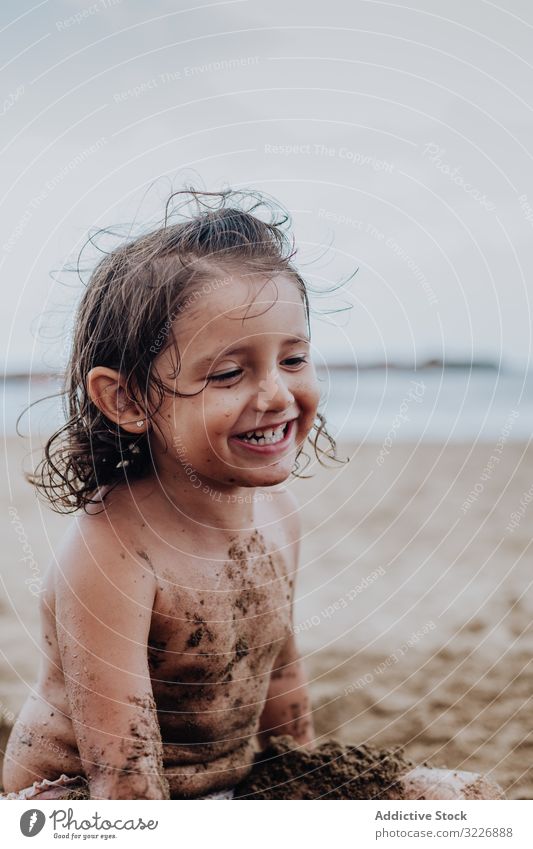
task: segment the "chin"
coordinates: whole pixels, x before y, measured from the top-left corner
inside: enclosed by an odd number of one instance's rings
[[[285,482],[289,477],[291,473],[292,465],[290,469],[278,470],[262,475],[257,475],[258,479],[254,486],[273,486]]]
[[[232,482],[239,486],[254,488],[253,487],[273,486],[285,482],[289,477],[294,464],[290,468],[280,469],[272,469],[256,470],[251,474],[233,478]]]

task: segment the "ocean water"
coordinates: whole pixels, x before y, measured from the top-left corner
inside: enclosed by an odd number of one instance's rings
[[[494,368],[429,368],[416,371],[396,368],[352,369],[332,367],[326,372],[319,372],[322,389],[321,411],[325,414],[330,432],[338,439],[381,442],[387,438],[394,441],[471,441],[477,438],[486,441],[496,441],[503,435],[506,440],[529,440],[533,432],[533,374],[498,370]],[[7,380],[0,385],[2,417],[0,425],[5,436],[14,436],[17,417],[29,403],[59,391],[59,384],[55,378],[38,379],[19,378]],[[37,403],[19,422],[19,432],[36,440],[43,438],[64,421],[60,400],[56,398]]]
[[[352,373],[342,370],[330,370],[325,383],[325,413],[333,434],[343,438],[381,442],[388,437],[396,441],[472,441],[478,438],[484,441],[497,441],[503,433],[506,439],[529,440],[533,432],[533,373],[522,373],[486,368],[430,368],[417,371],[398,369],[370,369]]]

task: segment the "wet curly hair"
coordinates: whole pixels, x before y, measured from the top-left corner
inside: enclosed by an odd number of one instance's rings
[[[105,366],[122,373],[129,396],[152,416],[169,392],[185,397],[162,383],[152,366],[156,357],[171,344],[175,349],[179,369],[179,352],[171,330],[172,321],[189,305],[200,289],[238,268],[239,273],[289,274],[300,290],[309,332],[309,289],[291,261],[296,252],[290,230],[290,215],[276,202],[259,192],[227,190],[209,193],[191,188],[172,193],[167,202],[163,225],[127,242],[104,254],[93,270],[76,310],[73,341],[60,392],[66,422],[46,441],[44,456],[33,473],[26,473],[26,479],[37,488],[57,513],[71,513],[90,504],[100,504],[118,484],[148,477],[153,469],[148,433],[132,435],[107,418],[91,400],[87,386],[87,376],[94,366]],[[340,463],[336,455],[336,442],[327,430],[325,417],[318,411],[309,441],[320,464],[322,455]],[[141,401],[139,387],[151,387],[157,399],[156,407],[148,402],[148,391]],[[310,459],[301,445],[291,474],[301,478],[299,456]],[[325,452],[316,444],[321,436],[330,444]],[[110,488],[98,499],[94,498],[102,487]],[[182,213],[193,204],[193,214]]]

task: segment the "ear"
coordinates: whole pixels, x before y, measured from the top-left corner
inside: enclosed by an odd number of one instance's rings
[[[92,402],[96,405],[107,418],[116,423],[127,432],[139,434],[145,432],[148,428],[148,422],[145,414],[141,407],[132,400],[127,392],[125,379],[118,371],[105,367],[94,367],[87,375],[87,390]]]

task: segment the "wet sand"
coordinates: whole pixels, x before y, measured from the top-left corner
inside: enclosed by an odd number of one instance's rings
[[[530,541],[533,506],[524,495],[530,490],[533,449],[510,442],[496,455],[494,445],[427,445],[396,444],[379,464],[381,445],[339,445],[340,456],[352,456],[350,463],[332,471],[314,467],[315,478],[290,483],[302,506],[301,572],[297,592],[295,632],[309,675],[317,730],[322,742],[332,737],[343,743],[396,748],[401,745],[410,760],[487,774],[503,786],[509,798],[533,798],[533,734],[530,721],[533,642],[533,603]],[[38,669],[37,600],[40,580],[71,517],[59,517],[38,502],[21,475],[21,462],[29,447],[19,439],[4,443],[8,472],[1,496],[3,526],[0,661],[0,750],[14,716],[31,688]]]
[[[272,737],[268,746],[257,758],[251,773],[235,790],[235,799],[246,800],[293,800],[332,799],[336,800],[371,799],[405,799],[399,779],[409,770],[410,764],[401,754],[391,749],[381,749],[365,746],[347,746],[333,741],[325,742],[311,752],[299,748],[291,736]]]

